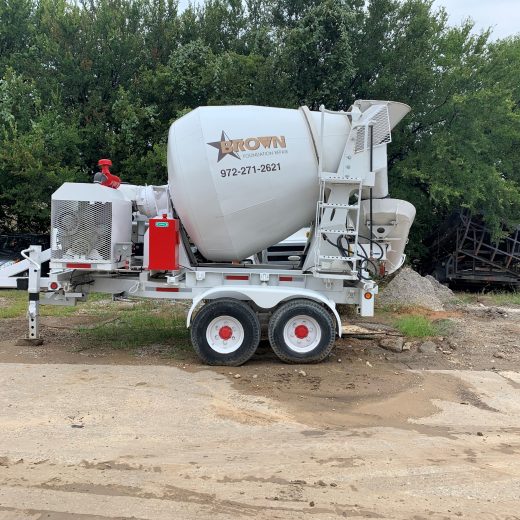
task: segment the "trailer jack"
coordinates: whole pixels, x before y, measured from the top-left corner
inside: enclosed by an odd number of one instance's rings
[[[40,335],[39,327],[40,325],[39,314],[41,278],[41,266],[42,260],[41,256],[42,250],[42,246],[32,246],[21,252],[22,256],[29,262],[28,277],[28,310],[27,314],[28,320],[28,332],[25,337],[17,340],[16,345],[20,346],[31,345],[43,345],[43,340]]]

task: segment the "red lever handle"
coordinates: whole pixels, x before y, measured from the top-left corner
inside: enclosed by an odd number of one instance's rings
[[[105,178],[102,180],[101,185],[109,187],[116,189],[121,185],[121,178],[111,173],[109,169],[112,165],[111,159],[100,159],[98,162],[98,166],[101,166],[101,173]]]

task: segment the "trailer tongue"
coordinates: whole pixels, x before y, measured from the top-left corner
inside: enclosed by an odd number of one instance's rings
[[[264,107],[200,107],[173,123],[168,137],[168,186],[135,186],[122,184],[109,170],[109,160],[99,161],[102,167],[93,184],[66,183],[52,195],[51,271],[40,303],[72,305],[94,291],[138,297],[192,300],[187,319],[194,348],[207,364],[240,365],[253,355],[260,340],[260,316],[267,315],[269,340],[276,354],[285,362],[309,363],[325,359],[342,327],[336,304],[351,304],[364,316],[373,316],[377,286],[372,277],[397,270],[405,260],[404,249],[416,209],[408,202],[388,198],[387,146],[391,141],[391,130],[410,109],[404,104],[382,101],[358,101],[346,112],[277,109]],[[311,228],[307,245],[299,266],[261,263],[258,253],[309,224]],[[29,269],[29,286],[38,286],[37,269]],[[32,297],[34,317],[38,317],[38,299]]]

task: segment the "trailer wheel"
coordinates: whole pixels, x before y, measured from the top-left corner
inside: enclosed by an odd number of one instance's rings
[[[239,366],[249,360],[257,349],[260,339],[260,325],[257,315],[248,305],[241,301],[233,299],[218,299],[204,305],[196,315],[191,326],[191,340],[195,350],[203,362],[210,365]]]
[[[333,347],[335,339],[335,323],[329,312],[322,306],[311,300],[298,299],[290,301],[279,307],[272,315],[269,325],[269,340],[274,352],[283,361],[289,363],[318,363],[328,356]]]

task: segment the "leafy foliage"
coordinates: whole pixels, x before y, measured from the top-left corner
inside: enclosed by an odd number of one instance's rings
[[[247,104],[294,107],[305,104],[314,109],[323,104],[332,109],[347,109],[355,98],[398,100],[412,105],[412,114],[395,130],[390,152],[391,194],[414,202],[418,211],[409,251],[415,259],[424,254],[422,239],[455,208],[465,207],[482,213],[495,232],[520,220],[520,169],[517,150],[520,144],[520,37],[491,42],[487,31],[476,35],[469,21],[457,27],[448,26],[446,12],[433,9],[431,0],[208,0],[179,11],[175,0],[0,0],[0,232],[12,230],[48,230],[51,193],[65,180],[88,182],[99,157],[109,156],[126,181],[141,183],[164,183],[166,178],[166,141],[169,124],[198,105]]]

